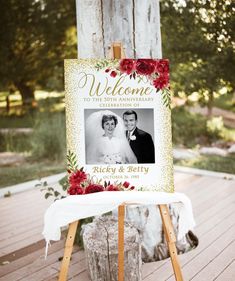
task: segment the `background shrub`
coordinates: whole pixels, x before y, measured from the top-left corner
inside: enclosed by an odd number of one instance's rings
[[[206,124],[207,128],[208,135],[213,139],[223,138],[224,137],[224,133],[225,129],[223,120],[222,116],[218,116],[220,117],[214,117],[208,120]]]
[[[65,122],[65,117],[64,113],[46,113],[38,115],[35,123],[33,133],[31,138],[32,152],[32,158],[42,159],[43,158],[51,160],[62,160],[66,158],[66,145]]]
[[[199,114],[191,113],[188,111],[183,107],[177,107],[172,110],[172,123],[173,139],[173,143],[175,144],[179,144],[188,147],[193,147],[197,145],[198,143],[203,142],[207,142],[209,141],[207,137],[206,119],[200,115]]]

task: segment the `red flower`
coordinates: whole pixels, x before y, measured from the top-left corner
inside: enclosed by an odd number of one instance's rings
[[[135,70],[136,61],[132,59],[124,59],[122,60],[121,60],[119,65],[120,69],[121,72],[125,73],[129,74],[128,75],[132,73],[133,70]]]
[[[125,181],[123,184],[124,187],[127,188],[130,186],[130,183]]]
[[[169,72],[169,61],[166,59],[160,59],[162,60],[158,60],[156,66],[156,73],[157,71],[160,75],[163,74],[168,74]]]
[[[134,190],[135,188],[135,186],[131,186],[131,188],[129,189]]]
[[[111,69],[106,69],[105,71],[107,74],[110,70]]]
[[[84,191],[82,187],[80,186],[72,186],[68,189],[67,193],[68,191],[68,194],[73,195],[79,195],[84,194]]]
[[[145,75],[150,75],[155,72],[156,62],[155,60],[151,59],[138,59],[136,63],[136,70],[138,74]]]
[[[168,86],[169,84],[169,75],[160,75],[160,76],[156,78],[153,82],[154,87],[157,89],[162,89]]]
[[[85,190],[85,194],[93,193],[98,192],[104,191],[104,189],[102,185],[96,184],[91,184],[87,186]]]
[[[113,70],[110,74],[111,77],[115,78],[117,75],[118,74],[114,71]]]
[[[76,186],[78,185],[83,181],[87,179],[87,176],[85,172],[79,170],[77,171],[76,172],[71,174],[69,178],[70,185],[72,186]]]
[[[112,185],[108,185],[106,188],[107,191],[119,191],[119,188],[116,186]]]

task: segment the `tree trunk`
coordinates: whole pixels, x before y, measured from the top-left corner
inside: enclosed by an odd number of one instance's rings
[[[83,237],[88,272],[92,281],[118,281],[118,253],[117,249],[118,239],[118,226],[117,219],[111,216],[97,217],[92,223],[86,225],[83,229],[84,232]],[[141,281],[141,267],[142,263],[141,258],[141,253],[140,244],[141,246],[140,236],[136,228],[126,223],[125,226],[125,245],[124,249],[125,261],[125,280],[136,281]]]
[[[126,57],[131,58],[162,58],[160,26],[160,21],[159,0],[151,0],[147,1],[141,0],[92,0],[76,0],[77,18],[78,50],[78,58],[104,58],[109,56],[109,48],[113,42],[122,42],[125,50]],[[146,261],[158,260],[169,255],[166,249],[167,254],[160,255],[159,251],[156,253],[160,243],[164,242],[161,220],[157,206],[145,206],[136,208],[127,207],[127,218],[135,221],[137,226],[143,233],[143,259]],[[178,213],[178,205],[174,205],[172,208],[173,215]],[[188,249],[188,243],[181,243],[184,252]],[[174,219],[176,222],[176,230],[178,216],[175,215]]]
[[[210,119],[212,116],[213,104],[214,100],[214,96],[213,92],[210,92],[209,94],[209,98],[207,106],[207,114]]]
[[[22,81],[18,81],[20,82],[15,82],[15,85],[18,90],[19,90],[22,100],[22,102],[23,106],[27,106],[33,108],[37,106],[34,93],[35,89],[33,86],[29,85],[26,85],[28,84]]]

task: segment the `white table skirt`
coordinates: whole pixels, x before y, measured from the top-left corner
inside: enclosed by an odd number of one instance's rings
[[[47,243],[51,240],[57,241],[60,240],[61,234],[61,227],[63,227],[74,221],[93,216],[99,215],[113,210],[123,203],[135,203],[138,205],[154,205],[175,203],[179,202],[180,206],[178,233],[178,240],[180,240],[188,231],[193,229],[195,225],[192,209],[191,201],[185,194],[181,193],[152,192],[146,191],[104,191],[106,192],[101,192],[84,195],[77,195],[69,196],[63,199],[55,201],[47,210],[44,217],[44,226],[43,235]]]

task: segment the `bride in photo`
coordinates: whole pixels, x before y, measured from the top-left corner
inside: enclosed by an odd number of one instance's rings
[[[94,112],[87,118],[86,125],[86,163],[89,164],[134,164],[138,162],[132,150],[126,137],[125,128],[122,118],[117,115],[111,111],[107,110],[102,111]]]

